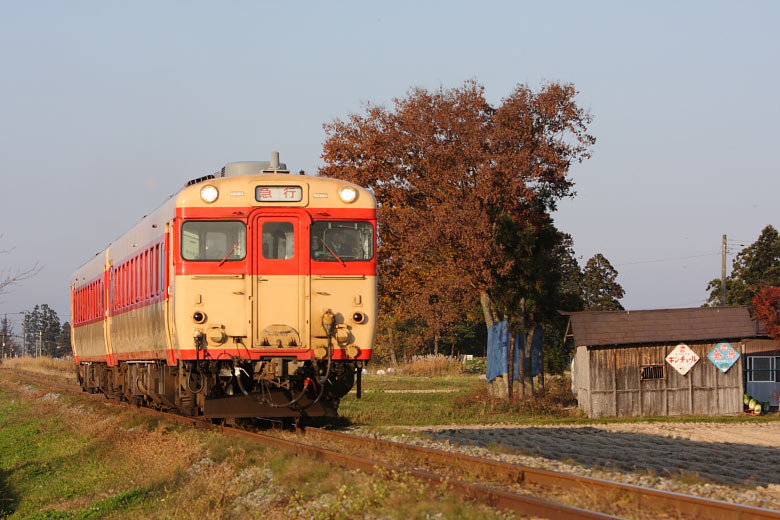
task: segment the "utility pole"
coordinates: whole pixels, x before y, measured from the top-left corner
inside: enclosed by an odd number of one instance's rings
[[[27,312],[25,311],[23,312],[22,331],[22,356],[25,357],[27,352],[26,347],[26,330],[25,328]]]
[[[2,348],[0,351],[0,358],[2,358],[5,352],[5,338],[7,322],[7,314],[4,314],[4,317],[2,327],[2,335],[3,333],[2,342]]]
[[[721,281],[721,305],[724,306],[726,305],[726,274],[727,252],[727,236],[725,233],[722,237],[722,258]]]
[[[36,357],[40,357],[41,356],[42,346],[42,331],[39,331],[39,337],[36,355]]]

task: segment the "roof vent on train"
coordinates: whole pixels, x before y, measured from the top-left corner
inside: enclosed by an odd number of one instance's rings
[[[290,174],[285,164],[279,162],[279,152],[272,152],[270,161],[252,161],[232,162],[227,164],[218,175],[225,177],[260,174],[262,173],[281,174]]]

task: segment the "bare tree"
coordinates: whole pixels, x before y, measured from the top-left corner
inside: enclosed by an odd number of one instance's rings
[[[33,266],[27,269],[14,269],[4,267],[0,268],[0,295],[4,294],[9,288],[36,275],[42,270],[42,266],[36,263]],[[10,249],[0,250],[0,255],[7,254],[13,251],[13,248]],[[2,235],[0,235],[0,239],[2,239]]]

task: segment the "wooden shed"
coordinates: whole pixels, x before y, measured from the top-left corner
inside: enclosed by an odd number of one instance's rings
[[[590,417],[618,416],[733,415],[742,412],[743,380],[743,366],[741,357],[724,373],[707,356],[718,343],[729,343],[738,354],[744,351],[744,340],[756,337],[756,327],[747,307],[715,307],[705,308],[588,312],[569,313],[567,337],[573,337],[576,347],[572,368],[573,387],[580,406]],[[699,358],[683,376],[666,359],[681,344],[687,346]]]

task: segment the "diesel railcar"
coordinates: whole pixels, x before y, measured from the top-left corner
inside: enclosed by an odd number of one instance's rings
[[[361,367],[371,359],[376,325],[376,202],[370,191],[345,181],[289,173],[274,152],[269,162],[231,162],[215,174],[195,179],[73,273],[71,286],[72,346],[79,383],[85,391],[187,415],[215,418],[335,416],[340,399],[357,383],[359,395]]]

